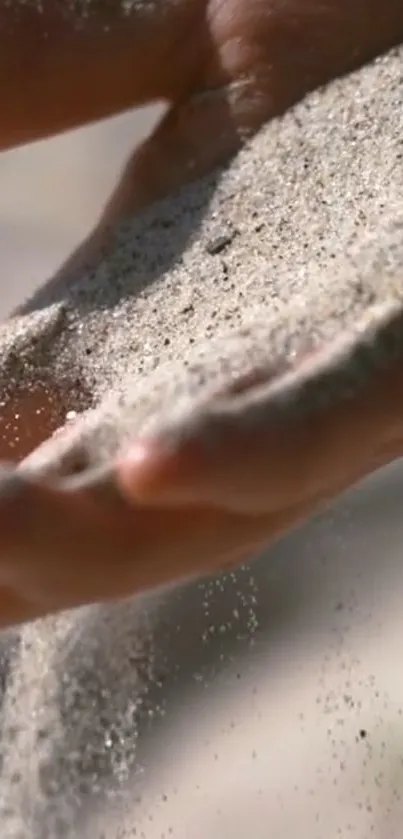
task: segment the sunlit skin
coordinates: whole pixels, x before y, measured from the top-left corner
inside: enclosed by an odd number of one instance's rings
[[[108,226],[124,212],[136,210],[226,158],[270,116],[280,113],[313,87],[356,66],[403,39],[403,5],[400,0],[261,0],[191,0],[133,3],[131,14],[123,15],[121,5],[94,0],[58,3],[53,0],[20,4],[16,2],[0,8],[0,148],[5,149],[116,113],[134,105],[164,98],[172,104],[167,116],[129,163],[89,248],[102,239]],[[248,435],[235,414],[224,439],[209,454],[200,431],[185,444],[167,452],[163,440],[141,440],[115,463],[115,480],[122,496],[122,505],[113,505],[86,490],[69,491],[14,479],[11,470],[0,479],[0,624],[4,627],[73,606],[125,597],[152,587],[219,570],[239,562],[271,543],[363,476],[403,454],[401,363],[375,378],[352,399],[309,418],[278,427],[268,423]],[[19,461],[59,426],[65,413],[64,394],[52,390],[27,395],[23,383],[4,412],[20,414],[22,428],[29,429],[16,447],[6,432],[7,416],[0,418],[2,459]],[[87,6],[87,18],[78,13],[79,6]]]

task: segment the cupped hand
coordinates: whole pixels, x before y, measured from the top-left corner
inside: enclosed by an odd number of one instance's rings
[[[0,622],[4,626],[85,604],[120,599],[184,579],[217,572],[246,559],[270,544],[366,474],[402,455],[403,431],[400,426],[402,369],[398,365],[361,390],[354,398],[279,427],[263,422],[257,427],[246,426],[236,414],[228,418],[221,434],[205,439],[202,426],[175,443],[163,437],[141,441],[119,457],[113,476],[116,499],[83,485],[74,489],[33,480],[13,467],[4,467],[0,482]]]
[[[146,143],[134,154],[100,224],[99,234],[122,213],[145,205],[224,160],[269,117],[281,112],[312,88],[361,64],[402,39],[403,9],[400,0],[356,4],[339,0],[272,5],[271,0],[216,3],[200,0],[154,4],[134,3],[131,18],[121,14],[121,7],[98,9],[95,16],[79,21],[62,5],[48,0],[43,4],[3,4],[0,13],[0,97],[2,108],[0,147],[4,149],[117,113],[132,106],[161,99],[172,103],[168,114]],[[85,603],[116,599],[191,576],[218,571],[270,543],[363,475],[400,454],[400,371],[394,371],[349,404],[285,426],[244,427],[238,414],[230,416],[210,447],[203,425],[185,438],[141,440],[117,462],[114,479],[121,495],[121,504],[111,504],[87,488],[68,490],[35,481],[6,466],[0,480],[0,624],[5,626]],[[31,443],[35,434],[27,413],[21,412]]]

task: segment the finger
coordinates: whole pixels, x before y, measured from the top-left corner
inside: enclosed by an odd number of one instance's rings
[[[252,421],[242,412],[226,412],[224,416],[204,414],[202,421],[184,429],[180,427],[155,439],[140,441],[122,458],[118,468],[119,480],[127,495],[147,504],[172,505],[206,504],[238,512],[257,514],[291,507],[316,496],[332,494],[333,487],[348,485],[356,473],[364,473],[380,449],[386,446],[398,457],[402,452],[403,430],[403,368],[398,364],[386,371],[382,370],[352,397],[305,416],[291,416],[281,423],[274,421],[269,403],[266,416],[261,404],[257,422]]]
[[[198,46],[202,49],[208,30],[199,22],[203,0],[185,0],[179,3],[170,1],[154,4],[140,2],[126,3],[58,3],[53,0],[42,0],[42,2],[0,4],[0,100],[2,104],[2,117],[0,125],[0,149],[9,148],[110,116],[145,102],[161,100],[176,100],[187,89],[194,65],[199,59]],[[193,27],[193,48],[189,50],[189,37],[195,17],[199,24]]]
[[[171,108],[152,133],[134,153],[126,166],[119,184],[108,202],[103,219],[110,222],[129,213],[136,212],[189,182],[207,173],[238,150],[242,144],[242,136],[246,137],[253,124],[254,109],[251,105],[243,123],[239,107],[231,108],[229,103],[231,87],[223,85],[220,89],[192,96],[189,100]],[[209,136],[209,129],[212,124],[216,126],[214,134]],[[255,122],[261,123],[264,119],[256,117]],[[254,103],[253,90],[249,92]]]
[[[274,514],[247,517],[211,510],[185,509],[181,511],[126,511],[125,522],[117,513],[116,505],[109,512],[103,507],[90,504],[78,493],[58,493],[15,479],[15,474],[3,470],[0,487],[0,624],[2,628],[38,618],[49,613],[86,604],[126,597],[156,587],[207,573],[214,573],[240,564],[262,548],[267,547],[319,508],[326,498],[321,497]],[[374,469],[392,455],[387,450],[371,463]]]
[[[268,540],[284,526],[278,519],[245,517],[208,509],[196,509],[179,511],[137,509],[123,503],[121,507],[95,500],[83,492],[67,492],[36,484],[4,470],[0,487],[0,586],[17,592],[44,611],[68,608],[86,603],[119,598],[188,577],[218,570],[240,552],[247,553],[256,545]],[[296,516],[294,512],[285,516],[287,522]]]
[[[401,40],[403,28],[403,10],[398,0],[368,0],[364,3],[347,3],[343,0],[321,2],[294,0],[286,4],[264,0],[228,0],[218,3],[213,0],[162,0],[156,3],[134,0],[130,3],[57,3],[51,0],[34,3],[1,3],[0,8],[0,98],[2,105],[0,144],[2,149],[34,140],[118,113],[140,104],[157,100],[179,103],[194,93],[210,91],[224,82],[252,80],[253,91],[248,99],[252,110],[261,109],[261,118],[253,120],[255,127],[270,116],[280,113],[311,89],[369,60]]]

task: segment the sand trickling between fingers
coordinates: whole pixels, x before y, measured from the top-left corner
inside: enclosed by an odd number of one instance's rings
[[[77,446],[85,449],[89,463],[103,463],[150,422],[191,406],[209,388],[224,387],[234,376],[258,365],[270,368],[307,345],[321,346],[386,299],[403,304],[403,50],[397,50],[351,76],[329,85],[262,130],[233,163],[139,217],[120,224],[96,267],[42,289],[0,333],[0,380],[6,394],[21,371],[22,356],[27,386],[38,380],[66,382],[77,408],[77,383],[94,398],[90,411],[67,434],[45,444],[30,460],[31,469],[53,468]],[[99,791],[113,790],[136,769],[136,721],[139,707],[159,675],[152,651],[152,638],[159,645],[157,611],[154,599],[151,612],[137,604],[87,610],[22,629],[20,644],[11,660],[2,713],[1,823],[4,839],[37,839],[84,836],[85,802]]]

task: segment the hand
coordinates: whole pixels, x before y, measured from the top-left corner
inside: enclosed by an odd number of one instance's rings
[[[401,365],[396,365],[352,398],[327,410],[278,428],[264,423],[247,431],[236,414],[212,449],[199,431],[184,444],[164,446],[164,439],[140,441],[117,461],[113,478],[119,504],[88,487],[72,490],[33,482],[12,469],[4,471],[0,486],[0,613],[4,625],[87,603],[117,599],[186,578],[214,572],[235,565],[270,544],[360,478],[403,454]]]
[[[85,4],[43,0],[39,3],[1,3],[0,8],[0,150],[36,140],[154,101],[169,102],[169,113],[129,163],[112,205],[120,212],[138,208],[214,167],[229,156],[268,119],[281,113],[312,89],[361,65],[403,39],[403,7],[400,0],[293,0],[161,0],[154,2],[133,0],[129,8],[124,2]]]
[[[96,4],[96,15],[84,19],[65,5],[46,0],[41,4],[3,4],[0,11],[0,148],[4,149],[92,121],[148,101],[162,99],[172,103],[166,118],[130,161],[100,226],[101,233],[123,213],[140,207],[207,170],[236,150],[244,138],[313,88],[367,60],[403,38],[403,6],[400,0],[366,0],[365,4],[342,0],[296,0],[287,4],[264,0],[186,0],[134,5],[128,20],[119,5]],[[123,496],[121,507],[110,507],[84,489],[71,492],[16,477],[12,468],[0,482],[0,621],[6,625],[85,603],[122,597],[158,585],[225,567],[273,540],[361,476],[401,453],[397,417],[401,410],[391,405],[400,371],[396,372],[394,382],[386,377],[375,382],[371,394],[307,423],[281,429],[267,427],[246,435],[234,417],[211,457],[202,434],[166,454],[162,440],[141,441],[116,464],[115,481]],[[33,447],[52,432],[64,414],[62,392],[33,405],[21,382],[10,404],[32,436],[24,442]],[[22,456],[26,451],[10,450],[4,441],[2,457]],[[36,419],[31,428],[29,417],[32,409]]]

